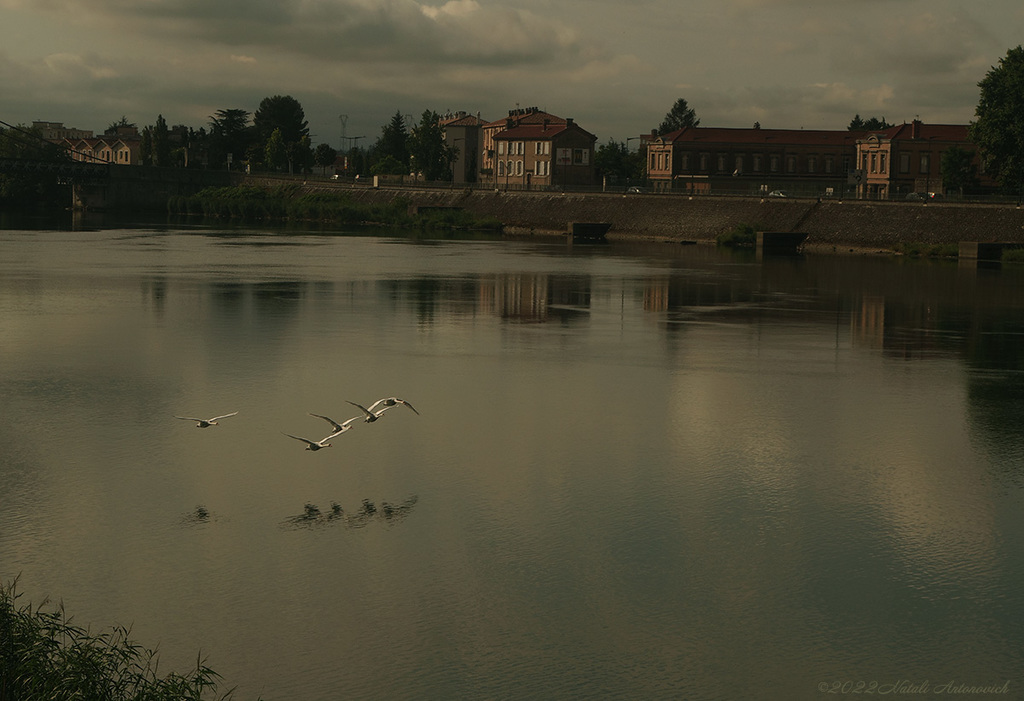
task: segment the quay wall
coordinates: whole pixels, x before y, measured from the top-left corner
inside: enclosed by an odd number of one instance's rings
[[[308,190],[345,190],[358,202],[385,203],[400,199],[415,207],[460,207],[482,217],[492,217],[502,222],[510,233],[541,235],[565,234],[569,222],[609,222],[608,238],[709,242],[738,225],[749,224],[766,231],[790,231],[807,233],[806,247],[891,250],[900,243],[953,244],[964,241],[1024,243],[1024,210],[1017,205],[940,202],[893,202],[860,200],[694,196],[666,194],[558,193],[446,188],[442,189],[379,188],[307,183]]]

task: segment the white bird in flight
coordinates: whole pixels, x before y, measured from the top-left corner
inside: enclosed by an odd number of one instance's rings
[[[325,448],[331,447],[332,443],[327,442],[341,432],[336,432],[318,441],[315,441],[285,433],[284,435],[307,444],[306,450],[315,451]]]
[[[237,415],[238,411],[207,419],[193,417],[175,416],[175,418],[193,421],[197,421],[196,426],[199,428],[205,428],[210,426],[217,425],[219,420],[225,418]]]
[[[350,429],[352,423],[363,417],[359,416],[353,417],[340,424],[327,416],[310,413],[311,416],[323,419],[331,424],[334,428],[334,432],[332,436],[338,435]]]
[[[406,406],[414,411],[418,415],[419,413],[411,404],[404,400],[396,397],[390,397],[376,401],[368,408],[354,402],[348,401],[348,402],[362,411],[364,415],[364,421],[368,423],[376,421],[388,410],[400,404]]]

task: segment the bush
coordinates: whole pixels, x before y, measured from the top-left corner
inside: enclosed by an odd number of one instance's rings
[[[172,674],[161,677],[157,675],[157,654],[129,640],[130,629],[116,627],[107,632],[94,634],[71,623],[62,604],[45,611],[46,600],[41,606],[19,605],[15,582],[0,586],[0,701],[62,701],[76,699],[93,699],[105,701],[196,701],[231,698],[232,689],[217,697],[217,673],[205,666],[202,659],[197,659],[195,670],[186,675]]]
[[[716,236],[716,245],[726,247],[752,247],[756,245],[756,233],[761,227],[755,224],[739,224],[733,228]]]

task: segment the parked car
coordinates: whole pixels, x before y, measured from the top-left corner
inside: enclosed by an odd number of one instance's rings
[[[923,201],[927,199],[925,193],[915,192],[911,192],[906,195],[905,200],[910,201]]]
[[[643,194],[647,192],[644,188],[637,186],[631,186],[626,189],[626,194]]]
[[[768,193],[768,197],[775,198],[786,198],[790,196],[786,191],[780,190],[773,190]]]

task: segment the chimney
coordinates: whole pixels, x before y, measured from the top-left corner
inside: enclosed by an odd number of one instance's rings
[[[505,130],[509,130],[513,128],[513,120],[510,116],[506,119]]]
[[[566,125],[567,129],[572,127],[574,123],[573,118],[566,118]]]
[[[920,138],[922,122],[916,119],[912,121],[912,127],[911,138],[914,139]]]

